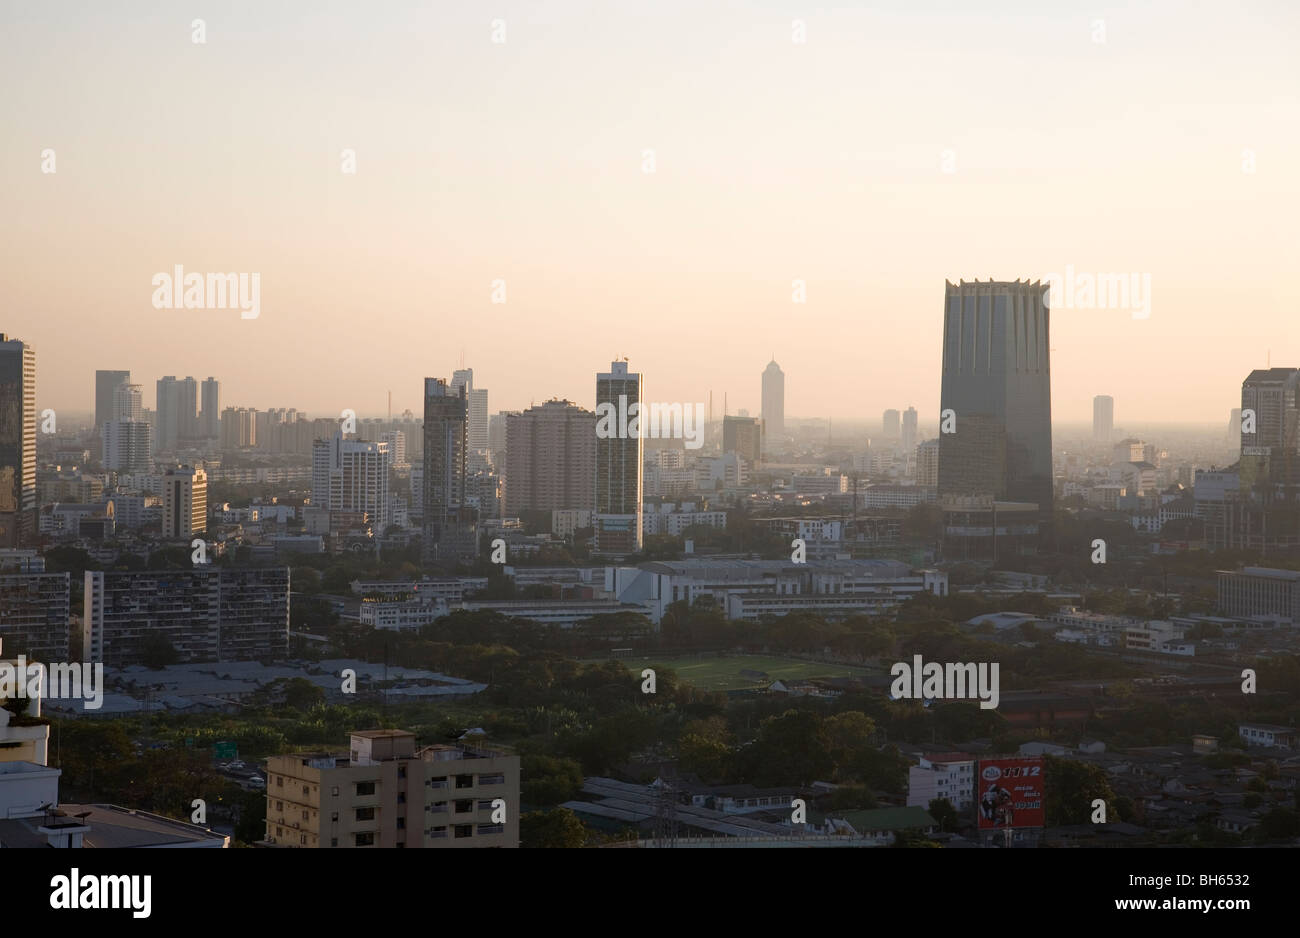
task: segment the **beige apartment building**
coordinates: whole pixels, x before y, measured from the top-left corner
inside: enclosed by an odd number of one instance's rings
[[[274,756],[267,761],[266,843],[271,846],[319,848],[370,847],[432,848],[517,847],[519,843],[520,758],[462,745],[433,745],[417,748],[414,733],[401,730],[372,730],[351,734],[350,754],[311,753]]]

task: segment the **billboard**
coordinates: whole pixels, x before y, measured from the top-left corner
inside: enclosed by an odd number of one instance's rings
[[[1021,828],[1042,828],[1045,824],[1044,779],[1044,766],[1041,756],[981,760],[978,765],[977,796],[978,829],[982,831]]]

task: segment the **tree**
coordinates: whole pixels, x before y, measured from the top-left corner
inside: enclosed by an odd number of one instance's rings
[[[739,751],[741,774],[758,786],[771,787],[794,784],[805,785],[829,775],[834,766],[822,719],[816,712],[791,709],[780,715],[769,717],[761,723],[758,739]]]
[[[1300,813],[1291,808],[1283,807],[1275,807],[1263,816],[1255,832],[1256,842],[1261,843],[1288,841],[1300,836]]]
[[[691,733],[683,735],[679,741],[679,768],[682,772],[696,775],[706,781],[721,779],[726,776],[731,754],[730,748],[723,742]]]
[[[179,654],[173,645],[164,635],[155,632],[146,636],[141,644],[140,657],[143,664],[149,668],[158,670],[179,661]]]
[[[931,816],[938,822],[940,831],[947,832],[955,832],[961,824],[961,817],[949,800],[944,798],[930,800],[928,810]]]
[[[556,805],[576,797],[582,786],[583,780],[581,767],[576,760],[543,755],[525,755],[521,761],[521,801],[530,806],[544,806]]]
[[[565,807],[543,812],[530,812],[522,815],[520,819],[521,848],[579,848],[585,845],[587,837],[587,830],[575,813]]]
[[[856,778],[862,775],[862,753],[873,749],[872,740],[876,732],[875,722],[861,711],[846,711],[831,717],[824,722],[824,729],[829,750],[838,772]]]
[[[1108,804],[1108,816],[1115,815],[1113,803],[1116,798],[1104,769],[1099,766],[1068,759],[1044,756],[1044,777],[1047,826],[1090,823],[1093,800],[1100,798]]]

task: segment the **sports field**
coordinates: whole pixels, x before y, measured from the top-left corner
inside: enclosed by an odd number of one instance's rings
[[[673,670],[683,682],[702,690],[723,691],[764,687],[777,680],[841,677],[873,673],[868,669],[844,665],[818,663],[783,657],[736,655],[724,657],[689,657],[665,658],[633,657],[624,660],[630,670],[638,673],[645,668],[668,668]],[[742,671],[766,673],[766,678],[743,675]]]

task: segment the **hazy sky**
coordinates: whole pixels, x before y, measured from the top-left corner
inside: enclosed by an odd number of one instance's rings
[[[0,298],[0,329],[36,346],[39,408],[91,409],[94,368],[129,368],[150,407],[161,375],[220,378],[224,405],[370,413],[419,408],[423,376],[449,376],[463,352],[495,411],[557,396],[594,404],[594,374],[626,354],[651,400],[706,401],[759,411],[759,374],[773,353],[786,373],[787,414],[876,419],[883,408],[917,406],[923,423],[937,419],[944,279],[1037,279],[1055,270],[1150,274],[1150,318],[1124,310],[1056,309],[1052,323],[1054,417],[1090,419],[1093,394],[1115,395],[1115,420],[1226,420],[1246,373],[1266,363],[1300,365],[1297,286],[1300,107],[1299,7],[1289,2],[1103,4],[1046,2],[816,4],[792,2],[319,2],[75,3],[10,1],[0,8]],[[153,309],[151,277],[180,263],[189,272],[259,272],[262,311]],[[356,150],[356,175],[340,172],[343,149]],[[807,281],[807,304],[790,302],[794,279]],[[192,43],[193,18],[206,20],[206,43]],[[506,281],[506,304],[491,303],[493,280]],[[55,150],[57,173],[41,173],[44,149]],[[493,19],[505,21],[505,43],[492,42]],[[794,19],[806,23],[806,43],[792,42]],[[654,150],[655,173],[642,172],[644,150]]]

